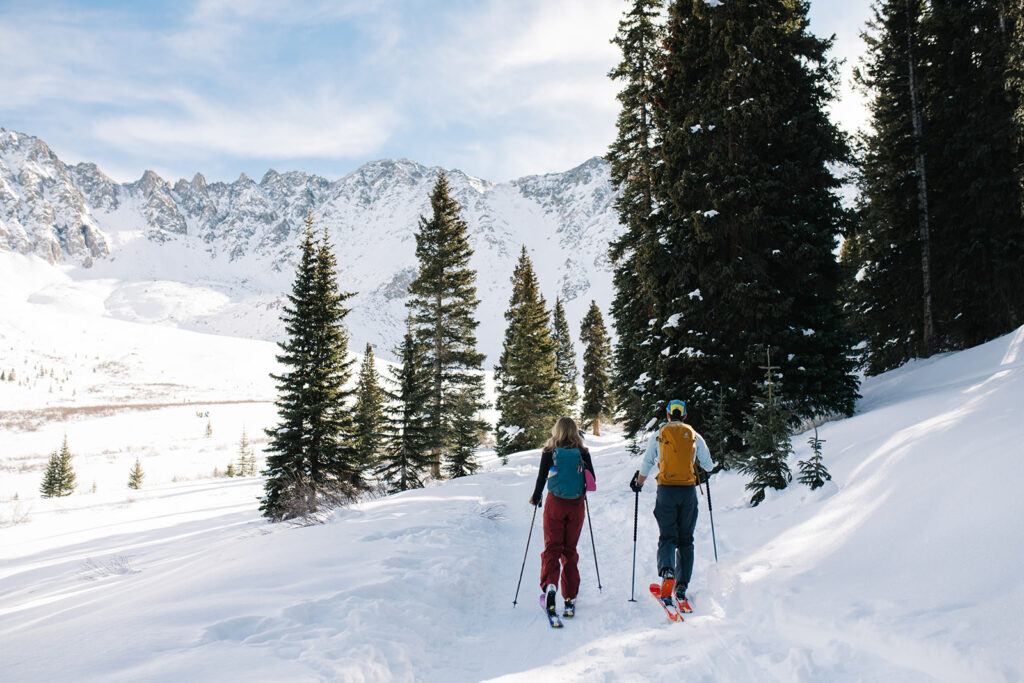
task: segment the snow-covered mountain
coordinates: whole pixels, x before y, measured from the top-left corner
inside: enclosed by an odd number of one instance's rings
[[[336,247],[342,288],[356,292],[348,322],[355,345],[371,341],[387,354],[398,341],[404,324],[407,287],[416,272],[414,235],[420,215],[429,215],[428,195],[441,169],[405,160],[375,160],[336,181],[300,172],[268,171],[258,183],[244,174],[232,183],[207,182],[201,174],[172,183],[147,170],[137,182],[118,184],[92,163],[66,165],[38,138],[0,128],[0,250],[39,255],[53,264],[63,264],[75,281],[100,280],[116,282],[104,303],[110,316],[172,324],[190,329],[266,339],[280,339],[279,306],[292,281],[302,220],[310,209],[318,227],[327,226]],[[562,296],[571,323],[578,324],[592,298],[606,309],[612,292],[607,244],[619,231],[607,164],[597,157],[569,171],[493,184],[456,170],[447,171],[455,196],[465,210],[479,283],[480,348],[493,360],[500,346],[513,266],[522,244],[528,247],[548,301]],[[190,298],[196,288],[220,294],[221,303],[200,313],[173,301]],[[117,296],[122,287],[133,287],[133,297]],[[136,296],[141,286],[150,298]]]

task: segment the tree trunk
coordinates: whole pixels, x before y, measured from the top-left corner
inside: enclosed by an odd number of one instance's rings
[[[600,436],[599,418],[595,418],[592,425],[593,431],[593,436]]]
[[[905,0],[905,8],[907,23],[907,40],[908,84],[910,92],[912,122],[914,135],[915,163],[918,185],[919,222],[920,232],[922,279],[923,328],[920,353],[926,358],[933,354],[934,336],[931,295],[930,258],[930,228],[929,224],[925,159],[923,148],[923,130],[913,49],[916,23],[911,10],[911,0]]]

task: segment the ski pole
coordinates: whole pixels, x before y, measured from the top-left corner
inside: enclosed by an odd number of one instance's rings
[[[713,541],[714,552],[716,563],[718,562],[717,547],[715,536],[712,506],[710,488],[710,475],[709,475],[706,482],[707,492],[707,498]]]
[[[537,506],[535,505],[532,517],[527,543],[520,575],[513,603],[514,608],[517,604],[517,600],[523,574],[529,546],[537,510]]]
[[[596,551],[596,547],[594,544],[594,538],[590,518],[589,507],[589,503],[585,496],[585,503],[588,522],[588,526],[590,529],[590,533],[595,562],[595,569],[598,581],[599,592],[603,589],[600,580]]]
[[[634,540],[632,573],[631,590],[631,597],[629,601],[635,602],[635,563],[636,557],[637,535],[639,490],[635,494],[634,529],[633,540]]]

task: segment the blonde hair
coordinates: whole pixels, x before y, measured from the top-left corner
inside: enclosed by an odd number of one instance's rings
[[[554,451],[555,447],[568,448],[574,448],[578,449],[582,452],[586,450],[584,445],[577,426],[573,419],[569,417],[561,417],[552,428],[551,437],[546,443],[543,450],[548,451]]]

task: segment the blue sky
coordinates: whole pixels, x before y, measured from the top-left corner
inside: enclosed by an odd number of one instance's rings
[[[605,152],[615,133],[617,86],[605,77],[620,57],[611,39],[626,0],[310,0],[290,2],[263,0],[196,0],[177,2],[69,2],[0,0],[0,126],[42,137],[66,162],[93,161],[117,181],[135,180],[148,168],[171,180],[201,172],[210,180],[234,180],[242,171],[258,180],[268,169],[309,171],[334,179],[375,158],[404,157],[502,182],[526,174],[565,170]],[[846,77],[862,48],[858,35],[869,13],[870,0],[811,0],[812,30],[821,35],[837,34],[835,56],[847,59]],[[848,131],[864,123],[863,107],[857,94],[848,92],[833,114]]]

